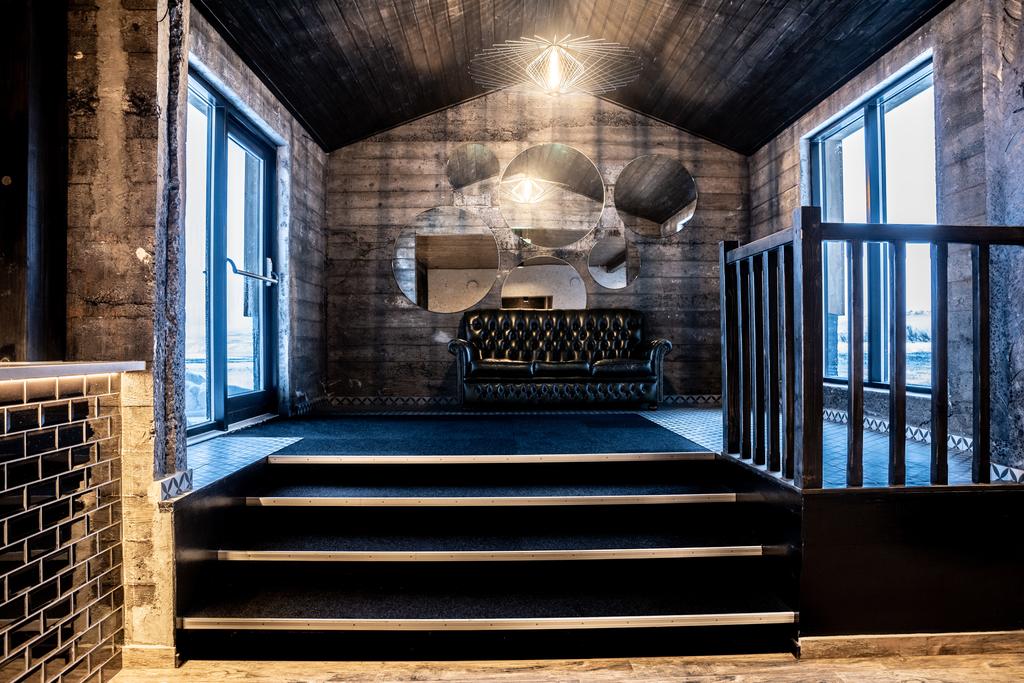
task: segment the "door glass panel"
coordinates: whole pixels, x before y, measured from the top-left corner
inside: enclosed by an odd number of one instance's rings
[[[263,275],[265,270],[263,249],[264,164],[261,158],[249,150],[237,139],[229,136],[227,154],[226,256],[234,263],[236,270]],[[260,280],[236,273],[229,267],[226,286],[227,356],[227,392],[229,396],[262,390],[264,386],[263,347],[263,307],[265,284]]]
[[[185,285],[185,358],[186,412],[187,425],[191,427],[211,421],[211,380],[209,302],[210,285],[208,264],[209,226],[208,222],[210,141],[210,106],[199,97],[190,96],[187,117],[185,227]]]
[[[934,224],[937,218],[934,108],[934,88],[928,87],[912,96],[885,107],[885,133],[886,222],[891,223]],[[930,292],[931,270],[929,247],[923,244],[907,244],[907,384],[931,386],[931,303]]]
[[[867,184],[864,121],[860,118],[832,136],[822,141],[824,157],[823,169],[825,174],[821,186],[824,194],[825,220],[831,222],[867,222]],[[825,302],[824,376],[844,379],[848,377],[847,302],[847,259],[845,244],[837,242],[825,242],[824,247]]]

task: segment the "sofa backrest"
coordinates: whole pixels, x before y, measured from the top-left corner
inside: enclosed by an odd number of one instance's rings
[[[593,363],[605,359],[630,357],[643,340],[644,318],[641,312],[624,309],[550,310],[495,309],[468,310],[463,316],[460,328],[460,338],[470,341],[481,359],[561,361],[585,360]]]

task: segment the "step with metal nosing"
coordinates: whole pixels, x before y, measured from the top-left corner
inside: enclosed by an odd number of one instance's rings
[[[654,452],[608,453],[544,454],[513,454],[495,455],[473,454],[438,454],[432,455],[414,454],[392,455],[320,454],[270,455],[267,462],[272,465],[314,465],[379,464],[406,465],[411,464],[523,464],[589,462],[653,462],[676,461],[711,461],[718,457],[714,452]]]
[[[757,557],[772,553],[770,549],[760,545],[737,545],[729,546],[630,548],[609,548],[565,550],[431,551],[359,551],[219,550],[208,551],[205,557],[222,561],[291,562],[504,562],[529,561],[618,560],[669,559],[728,557]]]
[[[501,506],[569,506],[648,505],[720,503],[737,503],[737,494],[733,492],[719,493],[623,495],[535,496],[497,496],[487,497],[465,496],[435,496],[403,497],[399,496],[331,497],[254,496],[245,498],[246,506],[273,507],[478,507]]]
[[[738,613],[578,617],[402,619],[282,618],[194,617],[185,617],[178,620],[179,628],[187,630],[270,630],[293,631],[479,631],[512,630],[593,629],[701,627],[782,624],[796,624],[798,614],[793,611]]]

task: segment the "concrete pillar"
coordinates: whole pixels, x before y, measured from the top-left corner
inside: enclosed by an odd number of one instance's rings
[[[180,179],[183,156],[188,0],[71,0],[68,7],[69,39],[68,81],[69,123],[68,298],[68,358],[87,360],[145,360],[149,371],[128,376],[123,389],[122,478],[125,602],[125,663],[172,664],[174,660],[172,512],[160,507],[160,479],[186,469],[182,354],[183,350],[183,217]]]

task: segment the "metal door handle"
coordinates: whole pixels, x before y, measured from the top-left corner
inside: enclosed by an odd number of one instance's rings
[[[243,270],[238,269],[234,261],[230,258],[225,259],[234,274],[264,282],[267,287],[275,284],[279,284],[278,274],[273,272],[273,264],[272,259],[268,257],[265,261],[266,272],[270,275],[263,275]]]

